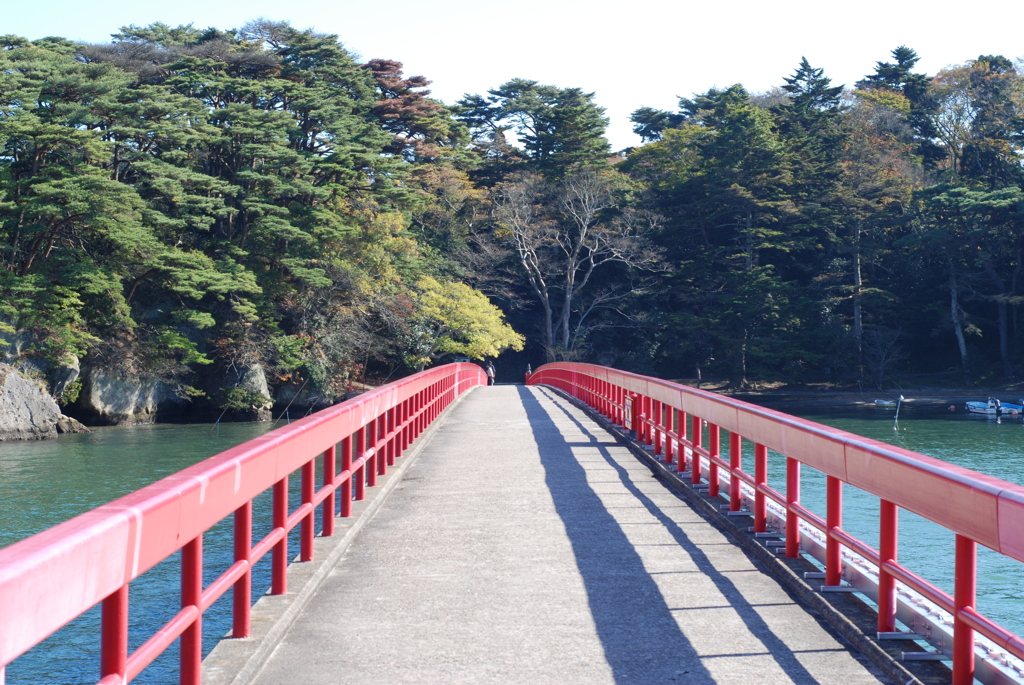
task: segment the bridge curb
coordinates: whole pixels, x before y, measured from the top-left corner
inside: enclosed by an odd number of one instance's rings
[[[920,677],[911,671],[859,628],[853,620],[819,594],[780,558],[752,537],[744,534],[736,521],[722,514],[718,508],[718,504],[707,498],[680,480],[676,472],[654,456],[593,408],[562,390],[548,385],[542,385],[580,409],[648,466],[659,480],[683,497],[704,519],[730,537],[769,571],[787,591],[805,606],[812,609],[838,633],[897,685],[923,685],[949,681],[949,669],[934,662],[918,662],[924,672]],[[900,643],[900,651],[916,651],[920,649],[915,643]]]
[[[331,537],[317,536],[314,543],[314,561],[301,563],[297,555],[288,568],[288,593],[284,595],[265,594],[253,605],[251,614],[252,636],[248,638],[232,639],[229,632],[202,662],[202,682],[206,685],[247,685],[254,681],[293,623],[343,556],[360,531],[371,521],[412,464],[458,404],[478,386],[474,386],[451,402],[419,437],[386,476],[378,476],[378,487],[366,489],[366,499],[353,503],[352,517],[346,518],[335,517],[336,534]]]

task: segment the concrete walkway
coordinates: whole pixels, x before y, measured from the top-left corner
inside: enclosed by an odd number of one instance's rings
[[[372,521],[355,540],[275,650],[255,681],[262,684],[299,683],[744,683],[856,684],[886,682],[864,659],[852,653],[717,529],[707,523],[631,454],[569,402],[546,389],[500,386],[476,389],[452,411]]]

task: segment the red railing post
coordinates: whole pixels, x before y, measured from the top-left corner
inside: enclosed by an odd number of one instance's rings
[[[280,529],[284,533],[281,540],[274,545],[271,554],[271,594],[276,595],[286,594],[287,589],[288,534],[286,530],[288,511],[288,476],[285,476],[274,484],[272,494],[272,524],[275,529]]]
[[[371,419],[369,423],[363,428],[364,442],[364,448],[367,455],[365,473],[367,487],[375,487],[377,483],[378,468],[377,461],[379,458],[376,441],[377,423],[376,419]]]
[[[348,480],[342,485],[340,509],[340,515],[347,518],[351,516],[354,477],[351,472],[353,457],[353,436],[349,435],[342,440],[341,472],[349,472]]]
[[[128,641],[128,610],[129,586],[127,583],[103,600],[101,614],[101,679],[111,675],[125,676],[127,671]]]
[[[333,535],[335,526],[336,496],[336,490],[332,487],[336,473],[336,445],[332,445],[323,453],[322,470],[323,487],[331,487],[323,502],[321,511],[322,525],[322,536],[329,537]]]
[[[400,455],[405,453],[411,442],[410,438],[411,428],[410,424],[411,408],[411,400],[407,399],[401,403],[402,410],[401,415],[402,429],[401,434]]]
[[[251,632],[251,587],[252,571],[251,566],[245,572],[235,583],[233,587],[233,624],[232,637],[237,638],[249,637]],[[249,501],[234,511],[234,561],[249,561],[251,552],[252,538],[252,502]]]
[[[800,504],[800,484],[801,467],[800,462],[795,459],[786,457],[787,473],[786,498],[787,508],[785,538],[785,552],[787,558],[796,558],[800,555],[799,517],[793,510],[793,505]]]
[[[311,459],[301,467],[301,501],[303,505],[310,504],[310,510],[302,519],[300,523],[300,561],[305,562],[312,561],[314,553],[315,517],[315,510],[312,506],[315,486],[315,460]]]
[[[834,537],[833,532],[842,528],[842,481],[838,478],[828,475],[826,487],[827,492],[826,537],[826,585],[831,586],[840,585],[842,576],[841,559],[841,547],[839,541]]]
[[[423,395],[424,391],[419,391],[414,397],[414,410],[415,412],[414,427],[412,438],[415,440],[422,432],[422,417]]]
[[[898,556],[898,507],[892,502],[882,499],[880,503],[879,562],[878,575],[878,632],[892,632],[896,630],[896,587],[895,580],[889,571],[884,567],[887,562],[896,563]]]
[[[661,402],[656,400],[652,400],[652,419],[654,424],[653,428],[654,436],[653,434],[654,455],[657,456],[662,453],[662,439],[663,407]]]
[[[635,440],[642,443],[643,439],[643,434],[641,421],[641,417],[643,413],[642,408],[642,397],[632,392],[631,397],[631,429],[634,435]]]
[[[741,481],[738,474],[742,467],[742,437],[737,433],[731,431],[730,436],[729,458],[730,464],[730,511],[741,511]]]
[[[375,422],[375,444],[378,453],[377,460],[377,472],[379,476],[383,476],[387,474],[387,468],[389,465],[388,456],[388,445],[386,440],[387,430],[387,412],[377,418]]]
[[[686,469],[687,465],[686,450],[685,443],[688,439],[687,424],[687,414],[680,410],[677,414],[677,431],[679,438],[677,460],[677,473],[683,473]],[[692,449],[691,451],[691,461],[692,459]]]
[[[691,484],[699,484],[702,479],[702,464],[700,455],[697,450],[702,447],[702,439],[703,435],[701,418],[695,415],[691,415],[691,429],[690,442],[692,447],[691,452]]]
[[[180,640],[180,666],[179,681],[181,685],[198,685],[201,681],[202,649],[202,615],[201,602],[203,586],[202,570],[203,564],[203,539],[201,534],[181,548],[181,608],[194,606],[199,612],[194,621],[182,634]]]
[[[397,435],[394,434],[395,425],[395,415],[398,409],[392,408],[387,411],[387,421],[384,422],[384,434],[388,436],[387,443],[387,466],[393,466],[397,457],[395,454],[395,446]]]
[[[755,532],[767,532],[767,510],[766,497],[761,488],[767,484],[767,446],[755,443],[755,461],[754,526]]]
[[[644,446],[649,446],[653,445],[653,436],[654,432],[650,424],[647,422],[653,419],[653,403],[652,398],[645,396],[641,396],[642,410],[642,416],[648,420],[641,423],[643,434],[643,438],[642,442]]]
[[[709,459],[709,496],[715,498],[719,497],[720,492],[719,471],[719,466],[713,459]],[[720,427],[715,424],[708,424],[709,443],[708,450],[711,456],[716,458],[720,458]]]
[[[355,498],[356,502],[366,499],[367,495],[367,462],[363,461],[354,474],[358,476],[355,481]],[[355,457],[356,461],[360,460],[365,460],[367,455],[367,432],[366,427],[355,430]]]
[[[665,464],[672,464],[677,444],[673,438],[666,436],[665,453]],[[678,434],[676,425],[678,418],[678,410],[670,406],[667,413],[667,427],[669,432]]]
[[[977,543],[970,538],[957,533],[955,545],[954,616],[953,659],[953,685],[972,685],[974,681],[975,663],[975,639],[974,630],[962,619],[961,612],[966,608],[974,609],[976,605]]]

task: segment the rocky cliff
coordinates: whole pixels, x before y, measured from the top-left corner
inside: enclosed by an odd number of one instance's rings
[[[82,417],[90,423],[105,425],[127,425],[151,423],[155,422],[158,410],[166,411],[181,407],[186,402],[174,393],[174,387],[157,379],[136,377],[109,372],[95,368],[88,368],[83,375],[83,387],[75,407]]]
[[[7,364],[0,363],[0,440],[23,440],[55,437],[58,432],[79,432],[85,430],[81,424],[73,419],[63,416],[55,400],[29,379]]]

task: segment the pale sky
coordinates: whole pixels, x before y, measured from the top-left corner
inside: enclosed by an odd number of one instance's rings
[[[615,150],[638,143],[628,116],[642,105],[675,111],[678,97],[740,82],[756,93],[781,84],[804,56],[837,84],[851,85],[873,69],[876,60],[889,61],[892,48],[905,44],[922,56],[917,69],[928,73],[986,54],[1001,54],[1012,59],[1024,57],[1024,0],[997,0],[971,5],[872,0],[839,4],[807,0],[713,2],[634,0],[627,2],[542,0],[496,3],[483,0],[340,0],[333,2],[250,0],[180,0],[156,2],[141,0],[0,0],[0,34],[14,34],[33,39],[51,35],[92,42],[105,42],[121,25],[157,22],[231,28],[261,16],[336,35],[350,49],[365,59],[381,57],[404,62],[406,75],[422,74],[433,81],[433,96],[451,104],[465,93],[482,93],[516,77],[593,92],[611,120],[608,134]]]

